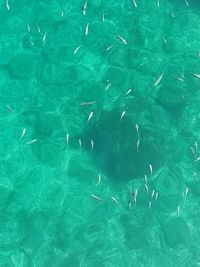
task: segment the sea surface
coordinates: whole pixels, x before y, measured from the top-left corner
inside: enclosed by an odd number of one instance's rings
[[[200,267],[200,0],[86,0],[0,0],[0,267]]]

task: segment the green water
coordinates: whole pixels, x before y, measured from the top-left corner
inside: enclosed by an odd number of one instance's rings
[[[180,267],[195,267],[200,265],[200,114],[200,79],[193,74],[200,75],[200,1],[170,0],[135,0],[136,8],[132,0],[88,0],[87,7],[82,13],[83,2],[79,0],[40,0],[10,0],[6,1],[0,0],[0,174],[0,267]]]

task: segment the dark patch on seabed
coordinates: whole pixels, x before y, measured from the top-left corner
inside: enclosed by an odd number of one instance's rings
[[[144,175],[145,171],[149,171],[149,164],[153,164],[155,170],[156,169],[162,166],[165,158],[159,143],[163,137],[155,136],[155,133],[148,129],[143,128],[141,134],[139,128],[139,138],[136,130],[136,126],[130,118],[126,116],[120,121],[120,113],[113,111],[102,111],[99,120],[95,123],[88,126],[79,136],[85,145],[86,150],[93,155],[93,160],[102,170],[105,173],[115,182],[120,182],[130,180],[136,178],[140,178]],[[93,151],[91,151],[90,140],[93,140],[95,145]],[[137,143],[140,138],[140,143],[137,151]],[[78,140],[76,136],[73,141]],[[155,138],[157,139],[155,143]]]

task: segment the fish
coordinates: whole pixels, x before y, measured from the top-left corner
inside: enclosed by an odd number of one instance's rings
[[[79,105],[81,106],[86,106],[94,104],[96,104],[96,101],[91,101],[93,102],[84,102]]]
[[[102,14],[102,21],[103,23],[105,19],[104,15],[104,11]]]
[[[147,195],[148,193],[148,185],[146,184],[144,184],[146,191]]]
[[[160,4],[159,0],[156,0],[157,4],[158,9],[160,6]]]
[[[189,189],[187,186],[184,193],[185,198],[187,196]]]
[[[132,91],[131,87],[125,94],[125,96],[129,95]]]
[[[31,30],[29,24],[27,24],[27,29],[29,33]]]
[[[94,141],[92,139],[90,143],[91,143],[91,150],[93,150],[94,146]]]
[[[193,76],[199,79],[200,79],[200,74],[198,74],[192,73]]]
[[[120,118],[120,122],[121,121],[125,114],[125,112],[124,110],[121,114]]]
[[[127,45],[128,44],[126,40],[121,36],[119,34],[115,33],[118,38],[123,44]]]
[[[156,191],[155,200],[157,200],[158,196],[159,193],[157,192]]]
[[[26,132],[26,128],[24,128],[21,135],[20,140],[23,138]]]
[[[175,16],[173,12],[174,11],[170,11],[172,18],[175,18]]]
[[[89,23],[87,23],[86,26],[85,30],[85,34],[87,37],[89,30]]]
[[[89,122],[93,116],[93,112],[90,112],[89,116],[88,117],[87,123],[89,123]]]
[[[139,127],[137,123],[135,126],[138,138],[139,140]]]
[[[86,15],[87,6],[87,2],[86,0],[82,6],[82,11],[83,15]]]
[[[192,155],[193,153],[194,158],[196,158],[196,157],[193,147],[191,147]]]
[[[179,216],[180,212],[180,206],[178,204],[177,209],[177,213]]]
[[[194,144],[197,151],[198,148],[198,144],[196,140]]]
[[[30,36],[29,40],[32,46],[33,45],[34,47],[34,42],[32,41],[32,37]]]
[[[186,4],[189,8],[189,2],[186,0],[185,1]]]
[[[96,186],[98,186],[100,184],[101,180],[101,175],[99,173],[98,178],[98,183],[97,181]]]
[[[151,199],[153,199],[155,192],[155,190],[153,189],[151,197]]]
[[[193,161],[195,162],[200,161],[200,157],[198,157]]]
[[[8,105],[6,105],[7,109],[11,112],[13,112],[12,108]]]
[[[63,17],[64,13],[64,11],[61,11],[61,17]]]
[[[146,185],[147,183],[147,175],[145,173],[144,178]]]
[[[102,201],[103,201],[101,198],[93,194],[90,196],[97,200]]]
[[[135,7],[136,8],[137,8],[137,4],[135,0],[132,0],[133,4]]]
[[[69,138],[69,134],[67,132],[66,137],[66,143],[68,146]]]
[[[82,146],[82,144],[81,139],[78,140],[79,144],[80,149]]]
[[[163,77],[163,73],[161,73],[161,74],[155,82],[154,85],[155,87],[159,85]]]
[[[34,139],[28,143],[26,144],[31,144],[36,142],[38,139]]]
[[[45,33],[42,40],[43,42],[44,43],[46,39],[47,33],[46,35],[46,31]]]
[[[163,35],[163,40],[166,45],[167,43],[167,41],[165,37]]]
[[[112,195],[111,198],[115,204],[119,207],[120,207],[118,202]]]
[[[109,83],[106,88],[107,91],[110,87],[112,83],[108,81]]]
[[[152,204],[150,200],[149,203],[148,207],[151,208],[151,204]]]
[[[140,140],[138,139],[136,146],[137,152],[139,152],[139,150]]]
[[[110,45],[110,46],[106,48],[106,50],[107,52],[112,49],[113,45]]]
[[[128,203],[128,207],[131,208],[131,200],[129,198]]]
[[[137,197],[138,192],[136,188],[136,190],[137,191],[133,192],[133,200],[135,205],[136,205]]]
[[[6,5],[8,12],[10,9],[10,8],[8,0],[6,0]]]
[[[74,53],[74,55],[77,54],[78,50],[82,47],[81,46],[80,44],[79,46],[75,48]]]
[[[39,34],[41,31],[40,27],[39,26],[38,24],[37,26]]]
[[[153,172],[152,166],[153,165],[149,164],[150,172],[151,177],[152,175],[152,170]]]

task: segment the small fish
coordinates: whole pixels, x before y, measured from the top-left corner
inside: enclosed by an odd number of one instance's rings
[[[88,117],[87,123],[89,123],[89,122],[93,116],[93,112],[90,112],[89,116]]]
[[[127,41],[118,34],[116,32],[116,35],[121,42],[126,45],[127,45]]]
[[[151,199],[153,199],[155,192],[155,190],[153,189],[151,197]]]
[[[109,83],[106,88],[107,91],[110,87],[112,83],[110,82],[108,81],[106,82],[109,82]]]
[[[150,172],[151,177],[152,175],[152,170],[153,172],[152,166],[153,165],[149,164]]]
[[[125,97],[126,96],[132,92],[132,89],[130,89],[125,93]]]
[[[64,11],[61,11],[61,17],[65,16],[64,15]]]
[[[194,159],[194,162],[200,161],[200,157],[197,157],[195,161]]]
[[[69,140],[69,134],[67,132],[66,139],[66,143],[68,146]]]
[[[81,139],[78,140],[79,144],[80,149],[82,146],[82,144]]]
[[[29,33],[31,30],[29,24],[27,24],[27,29]]]
[[[148,185],[147,184],[143,185],[145,186],[146,192],[148,195]]]
[[[193,76],[199,79],[200,79],[200,74],[198,74],[192,73]]]
[[[6,105],[7,109],[11,112],[13,112],[12,108],[8,105]]]
[[[112,195],[111,198],[115,204],[119,207],[120,207],[118,202]]]
[[[158,9],[160,6],[160,4],[159,0],[156,0],[157,4]]]
[[[30,36],[29,40],[32,46],[33,45],[34,47],[34,42],[32,41],[32,37]]]
[[[112,49],[113,45],[110,45],[110,46],[106,48],[106,50],[107,52]]]
[[[137,4],[135,0],[132,0],[133,4],[135,7],[136,8],[137,8]]]
[[[137,123],[135,126],[138,138],[139,140],[139,127]]]
[[[161,81],[163,77],[163,73],[161,73],[161,74],[157,80],[155,81],[154,85],[155,87],[158,86]]]
[[[105,19],[104,15],[104,11],[102,14],[102,21],[103,23]]]
[[[10,6],[9,5],[8,0],[6,0],[6,5],[8,12],[10,10]]]
[[[38,24],[37,26],[39,34],[41,31],[40,27],[39,26]]]
[[[197,151],[198,148],[198,144],[196,140],[194,144]]]
[[[24,128],[21,135],[20,140],[23,138],[26,132],[26,128]]]
[[[75,48],[74,53],[74,55],[77,54],[78,50],[82,47],[81,46],[80,44],[79,46]]]
[[[125,111],[123,111],[120,117],[120,121],[121,121],[125,114]]]
[[[87,3],[87,2],[86,0],[82,6],[82,11],[83,15],[86,15]]]
[[[46,39],[47,33],[46,35],[46,31],[45,33],[42,40],[43,42],[44,43]]]
[[[94,141],[92,139],[90,143],[91,143],[91,152],[93,150],[94,146]]]
[[[194,158],[196,158],[196,157],[193,147],[191,147],[192,155],[193,153]]]
[[[101,175],[99,173],[98,177],[98,181],[96,185],[97,186],[100,184],[101,180]]]
[[[144,178],[146,185],[147,183],[147,175],[145,173]]]
[[[128,207],[131,208],[131,200],[129,198],[128,203]]]
[[[91,101],[93,102],[84,102],[79,105],[81,106],[86,106],[94,104],[96,104],[96,101]]]
[[[167,43],[167,41],[165,37],[163,35],[163,40],[166,45]]]
[[[184,193],[185,198],[187,196],[189,189],[187,186]]]
[[[170,11],[172,18],[175,18],[175,16],[173,12],[174,11]]]
[[[86,26],[85,30],[85,34],[87,37],[89,30],[89,23],[87,23]]]
[[[184,73],[183,75],[181,72],[178,72],[178,74],[183,78],[181,79],[185,79]]]
[[[133,200],[135,205],[136,205],[137,197],[138,193],[137,188],[135,192],[133,192]]]
[[[185,0],[186,5],[189,7],[189,4],[187,0]]]
[[[156,191],[155,200],[157,200],[158,196],[159,193],[157,192]]]
[[[101,198],[93,194],[90,196],[97,200],[102,201],[103,201]]]
[[[138,139],[136,146],[137,152],[139,152],[139,150],[140,140]]]
[[[151,208],[151,204],[152,204],[150,200],[149,203],[148,207]]]
[[[35,143],[37,140],[38,139],[36,139],[32,140],[32,141],[27,144],[30,144]]]
[[[180,206],[178,204],[177,209],[177,213],[179,216],[180,212]]]

